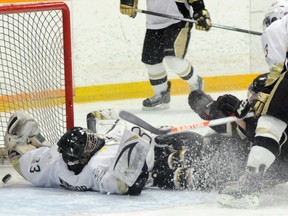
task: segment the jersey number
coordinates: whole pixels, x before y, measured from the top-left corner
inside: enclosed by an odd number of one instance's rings
[[[41,171],[40,167],[38,163],[39,163],[40,159],[34,159],[32,162],[32,164],[29,171],[30,171],[30,173],[36,172],[40,172]]]

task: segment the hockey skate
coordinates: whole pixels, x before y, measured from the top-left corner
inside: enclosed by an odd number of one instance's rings
[[[194,173],[194,169],[192,168],[184,168],[180,167],[176,169],[174,173],[174,185],[175,189],[180,190],[186,190],[190,191],[194,189],[194,179],[193,175]]]
[[[197,82],[193,84],[190,84],[189,87],[191,91],[202,90],[204,89],[204,83],[203,79],[199,76],[197,74]]]
[[[239,181],[228,184],[220,193],[220,195],[217,201],[222,205],[229,207],[236,208],[254,208],[258,206],[259,204],[259,197],[261,192],[262,186],[262,175],[258,173],[256,173],[250,170],[247,170],[244,175],[240,177]]]
[[[167,83],[167,88],[164,92],[163,90],[160,95],[156,95],[152,97],[148,98],[143,101],[143,107],[142,109],[147,111],[152,110],[159,110],[168,109],[169,107],[170,100],[171,98],[170,93],[171,83],[169,80]]]
[[[174,152],[169,155],[168,160],[168,165],[170,169],[175,169],[179,167],[190,168],[192,165],[193,160],[193,156],[196,156],[194,152],[190,149],[182,149],[184,150],[179,150]]]

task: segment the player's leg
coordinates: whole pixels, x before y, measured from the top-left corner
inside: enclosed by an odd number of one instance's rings
[[[288,74],[283,73],[279,78],[265,104],[257,125],[255,138],[247,162],[246,171],[243,176],[239,179],[238,184],[234,187],[226,187],[219,199],[220,204],[239,207],[255,206],[259,204],[259,195],[262,189],[263,178],[266,172],[274,161],[276,157],[281,152],[279,143],[282,135],[288,124],[288,108],[287,110],[288,103],[286,99],[288,92]]]
[[[142,61],[145,65],[148,71],[149,79],[154,95],[154,96],[148,98],[143,101],[143,110],[165,109],[169,108],[170,96],[170,85],[171,85],[168,81],[168,77],[162,62],[164,57],[163,35],[164,31],[163,29],[155,30],[147,29],[145,36],[143,47],[142,57]]]
[[[190,40],[192,24],[184,22],[180,22],[170,26],[165,29],[163,37],[164,37],[164,43],[165,51],[164,49],[165,59],[165,64],[167,67],[167,71],[171,71],[171,72],[175,73],[189,85],[191,91],[199,90],[199,89],[203,90],[203,82],[202,78],[197,75],[194,71],[194,69],[190,62],[185,58]]]

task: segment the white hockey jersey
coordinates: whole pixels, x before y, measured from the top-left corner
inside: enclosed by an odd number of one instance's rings
[[[271,84],[278,78],[284,67],[284,63],[285,64],[287,68],[287,58],[286,58],[288,47],[288,17],[287,15],[280,19],[274,22],[266,29],[262,35],[262,47],[264,51],[265,59],[269,67],[270,72],[272,72],[268,75],[268,79],[266,83],[269,85]]]
[[[20,170],[23,177],[28,181],[37,186],[46,187],[62,187],[73,190],[81,191],[85,191],[89,190],[98,191],[102,193],[108,193],[123,194],[127,192],[128,188],[127,184],[118,179],[111,170],[111,166],[113,166],[119,147],[121,147],[121,141],[127,130],[125,124],[119,124],[119,123],[110,128],[109,132],[105,134],[105,146],[90,159],[89,163],[85,166],[80,174],[76,175],[72,171],[68,170],[66,163],[63,160],[61,155],[58,151],[58,146],[54,144],[51,148],[45,147],[41,147],[26,153],[19,159]],[[154,154],[153,145],[150,145],[150,149],[146,159],[149,169],[152,169],[154,158]],[[143,139],[137,136],[137,139]],[[107,124],[105,129],[108,129]],[[130,129],[128,134],[131,132]]]
[[[190,12],[192,15],[191,8],[188,3],[187,0],[147,0],[147,10],[150,11],[161,13],[174,16],[181,17],[183,18],[183,16],[178,9],[176,2],[184,2],[187,8]],[[165,18],[157,16],[149,15],[145,15],[147,16],[146,23],[147,29],[160,29],[165,28],[173,24],[180,22],[179,20],[175,20],[167,18]]]

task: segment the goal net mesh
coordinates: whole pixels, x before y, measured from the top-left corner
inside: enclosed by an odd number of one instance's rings
[[[7,159],[7,154],[4,148],[4,136],[9,118],[15,111],[20,110],[24,112],[36,120],[44,137],[52,144],[56,143],[67,128],[67,89],[72,87],[67,85],[67,80],[71,80],[71,73],[67,75],[65,68],[67,61],[65,54],[63,19],[63,7],[57,8],[51,7],[51,2],[48,7],[44,7],[48,4],[38,4],[18,5],[17,10],[8,6],[6,11],[4,5],[0,9],[0,89],[0,155],[1,159],[0,163],[5,164],[10,162]],[[30,9],[27,12],[27,5]],[[69,109],[72,109],[72,103]]]

